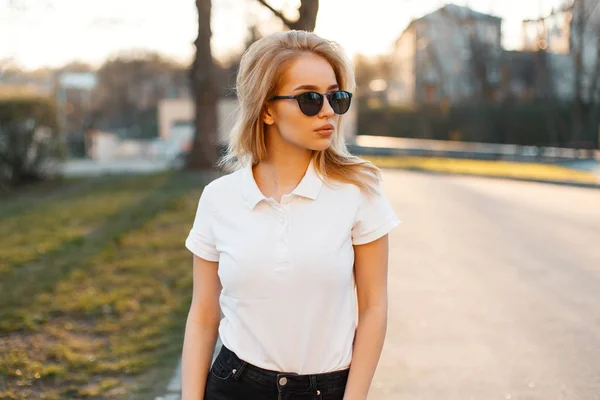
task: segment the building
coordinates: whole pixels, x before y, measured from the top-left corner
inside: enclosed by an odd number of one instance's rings
[[[576,53],[581,50],[581,73],[579,77],[581,84],[581,89],[584,100],[591,91],[593,83],[598,78],[600,67],[598,56],[598,39],[600,35],[600,8],[595,0],[576,0],[552,11],[547,15],[537,19],[522,21],[522,49],[534,52],[543,51],[548,55],[548,72],[557,97],[565,100],[573,98],[575,91],[575,82],[577,78],[577,62]]]
[[[500,82],[500,61],[502,53],[501,18],[475,11],[469,8],[452,4],[448,4],[437,10],[411,22],[395,43],[392,59],[393,77],[389,83],[389,98],[391,103],[438,102],[445,100],[454,103],[482,97],[493,98]]]
[[[526,51],[536,51],[541,49],[551,53],[560,54],[568,54],[570,49],[569,39],[570,37],[570,25],[572,17],[571,7],[552,11],[548,15],[538,19],[524,20],[522,23],[522,49]]]

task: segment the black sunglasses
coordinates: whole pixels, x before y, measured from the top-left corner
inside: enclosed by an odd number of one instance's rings
[[[296,99],[300,109],[306,116],[314,116],[319,113],[323,105],[325,95],[335,114],[343,114],[347,112],[350,106],[352,95],[349,91],[338,90],[323,94],[315,92],[307,92],[293,96],[274,96],[269,100],[290,99]]]

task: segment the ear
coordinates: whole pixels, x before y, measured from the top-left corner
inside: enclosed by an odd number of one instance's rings
[[[268,125],[272,125],[274,122],[273,111],[271,107],[267,104],[263,107],[262,118],[263,122]]]

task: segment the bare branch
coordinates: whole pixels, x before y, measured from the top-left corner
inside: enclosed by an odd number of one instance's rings
[[[290,21],[279,11],[275,9],[264,0],[257,0],[258,2],[267,8],[277,17],[290,29],[294,29],[295,27],[295,23],[291,21]]]

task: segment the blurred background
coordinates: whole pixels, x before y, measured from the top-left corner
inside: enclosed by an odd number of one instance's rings
[[[382,155],[393,154],[419,155],[437,148],[437,155],[523,159],[532,155],[553,160],[598,159],[600,110],[597,101],[600,90],[598,59],[600,11],[594,1],[539,0],[523,2],[482,0],[453,4],[436,1],[401,0],[392,4],[379,0],[372,4],[282,0],[276,1],[226,0],[209,2],[143,3],[134,1],[93,4],[65,0],[47,1],[6,0],[1,3],[0,93],[7,108],[15,98],[36,98],[47,103],[63,156],[72,161],[61,168],[71,174],[97,164],[75,162],[82,159],[109,160],[137,159],[140,169],[152,157],[156,168],[161,163],[180,161],[194,147],[191,163],[209,165],[215,158],[214,142],[225,139],[235,115],[235,76],[240,56],[248,45],[265,34],[288,28],[308,29],[340,43],[354,62],[358,83],[356,103],[345,130],[350,143],[360,146],[352,150]],[[203,93],[204,104],[195,103],[194,93]],[[210,17],[198,14],[198,9],[210,10]],[[22,179],[11,174],[12,181]]]
[[[214,166],[236,116],[235,76],[243,51],[258,38],[283,29],[307,29],[339,43],[354,63],[358,88],[343,131],[351,151],[384,167],[389,199],[407,226],[392,242],[391,275],[393,304],[420,304],[410,309],[399,306],[392,313],[390,349],[376,378],[371,399],[505,398],[510,399],[596,399],[600,390],[597,356],[599,349],[600,217],[600,0],[471,0],[452,3],[436,0],[205,0],[149,1],[0,0],[0,399],[123,398],[178,399],[178,362],[185,319],[191,296],[191,259],[183,247],[203,185],[215,176]],[[467,348],[447,344],[455,332],[452,327],[469,328]],[[573,351],[560,357],[572,368],[554,367],[552,353],[565,345]],[[442,332],[444,345],[429,347],[432,328]],[[458,371],[452,380],[431,371],[440,366]],[[440,265],[441,258],[456,269],[452,279]],[[423,321],[423,315],[443,315],[450,320]],[[410,341],[416,337],[429,338],[427,345]],[[490,332],[508,332],[503,340]],[[497,281],[510,289],[498,291]],[[431,274],[417,275],[415,267]],[[491,333],[472,337],[472,331]]]

